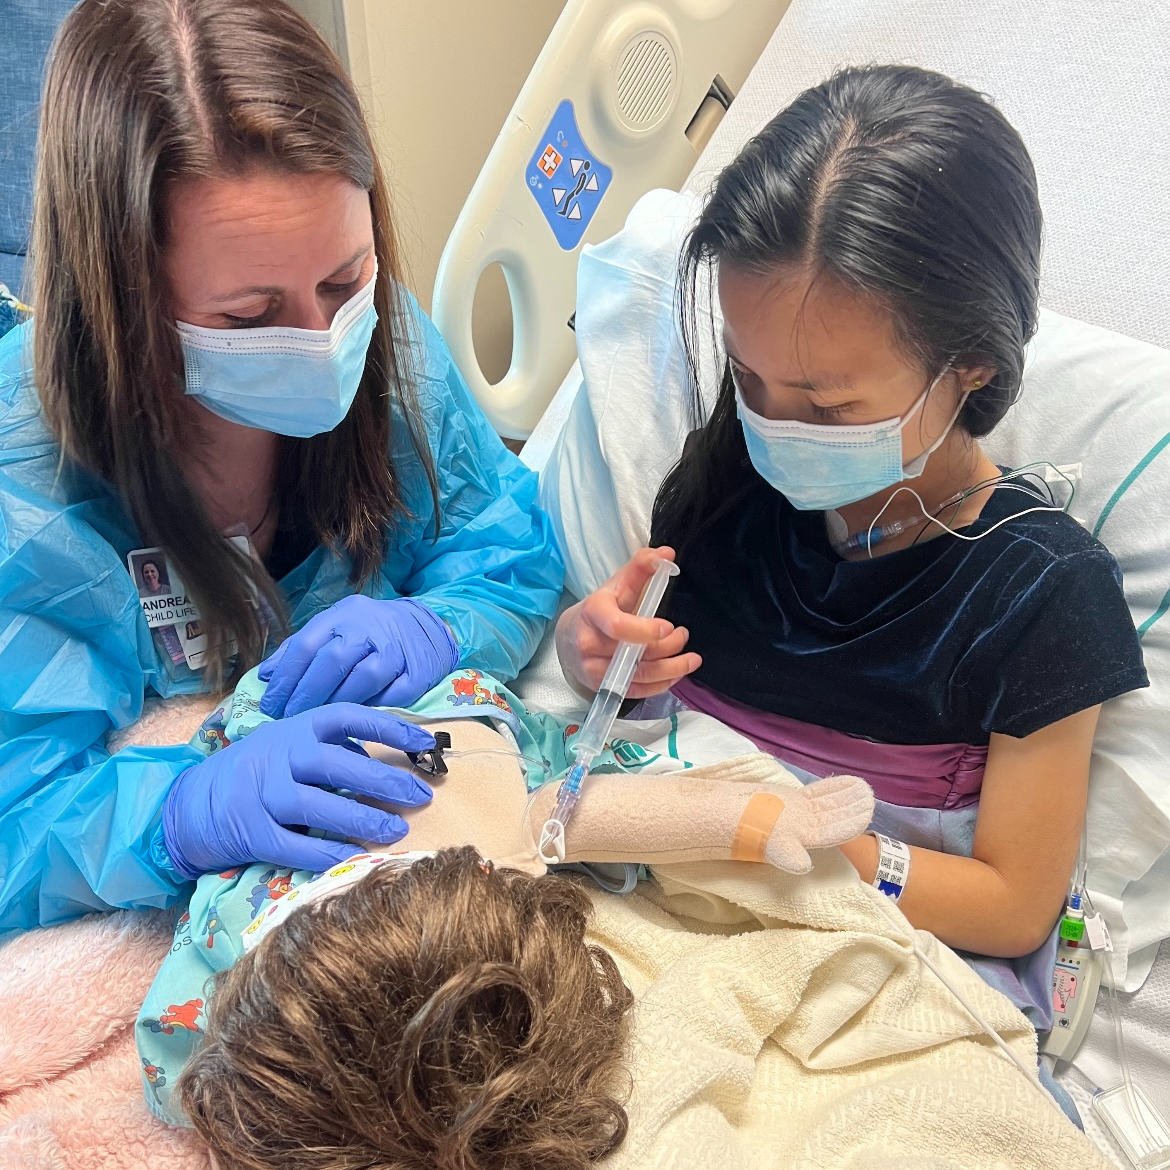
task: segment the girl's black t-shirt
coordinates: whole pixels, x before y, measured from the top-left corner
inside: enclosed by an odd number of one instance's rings
[[[688,540],[663,616],[691,631],[688,647],[704,659],[694,679],[716,692],[752,707],[884,743],[986,745],[992,732],[1021,737],[1122,693],[1149,685],[1138,637],[1123,596],[1120,569],[1104,547],[1064,513],[1037,512],[993,525],[1032,504],[1017,491],[997,489],[964,536],[988,535],[971,543],[945,534],[870,560],[845,561],[831,548],[821,512],[800,512],[763,480],[734,512]]]

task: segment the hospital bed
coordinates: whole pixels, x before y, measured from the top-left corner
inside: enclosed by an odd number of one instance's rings
[[[1140,0],[793,0],[790,7],[741,1],[607,4],[570,0],[459,218],[440,266],[433,313],[478,398],[503,435],[527,439],[521,457],[542,474],[542,501],[571,526],[569,579],[579,592],[598,583],[604,567],[636,542],[660,475],[647,484],[620,429],[652,436],[666,425],[647,378],[632,375],[625,413],[600,410],[574,353],[572,325],[582,346],[589,305],[575,301],[582,248],[611,236],[639,197],[656,186],[701,193],[750,136],[802,91],[845,63],[900,62],[935,68],[989,93],[1023,135],[1037,165],[1045,223],[1041,302],[1047,312],[1030,360],[1022,401],[988,443],[993,458],[1016,464],[1035,458],[1084,463],[1083,522],[1098,533],[1123,564],[1128,599],[1143,638],[1152,688],[1107,707],[1095,750],[1089,825],[1090,880],[1119,946],[1114,966],[1135,1079],[1170,1118],[1170,814],[1170,445],[1170,136],[1170,8]],[[471,338],[470,301],[481,270],[493,261],[505,268],[515,325],[512,367],[501,384],[489,386],[477,367]],[[1057,1076],[1077,1101],[1091,1136],[1119,1166],[1129,1165],[1089,1108],[1092,1092],[1120,1081],[1111,1022],[1102,996],[1083,1045]],[[640,37],[645,61],[667,59],[674,79],[642,78],[642,90],[665,93],[657,127],[637,140],[613,118],[615,80]],[[566,711],[579,702],[561,680],[550,638],[515,687],[531,702]],[[554,218],[582,168],[565,180],[553,164],[560,153],[590,164],[602,190],[577,193],[584,226],[567,234]],[[736,7],[744,30],[738,49],[774,28],[737,93],[716,75],[719,53],[731,54]],[[728,109],[699,155],[694,123],[708,97]],[[600,507],[601,496],[621,499],[638,496],[637,506]],[[575,123],[561,138],[564,101],[572,101]],[[608,527],[584,514],[609,514]]]

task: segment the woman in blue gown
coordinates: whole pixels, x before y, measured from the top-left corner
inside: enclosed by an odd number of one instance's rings
[[[490,430],[432,325],[400,283],[386,188],[354,88],[330,50],[296,13],[274,0],[84,0],[63,23],[49,63],[42,114],[33,239],[34,318],[0,340],[0,933],[113,907],[165,906],[196,873],[256,860],[321,868],[348,847],[289,829],[290,825],[390,841],[406,831],[402,821],[329,790],[342,788],[409,805],[430,799],[425,787],[362,753],[354,738],[416,748],[427,735],[367,705],[406,706],[460,665],[511,678],[531,656],[559,596],[563,568],[529,473]],[[106,735],[137,720],[151,691],[164,698],[219,687],[266,656],[269,713],[283,716],[263,750],[208,758],[181,746],[106,751]],[[164,608],[141,578],[148,560],[166,585]]]

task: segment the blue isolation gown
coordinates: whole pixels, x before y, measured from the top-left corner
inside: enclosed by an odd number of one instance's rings
[[[198,691],[201,677],[159,653],[141,611],[125,555],[143,544],[134,525],[106,483],[60,461],[59,449],[46,428],[32,376],[31,322],[0,338],[0,934],[116,907],[162,907],[174,900],[183,884],[170,867],[161,837],[160,810],[179,772],[204,758],[188,746],[126,748],[111,756],[104,747],[107,733],[137,720],[148,688],[163,697]],[[547,518],[536,505],[537,477],[504,448],[471,396],[437,330],[410,298],[413,355],[423,422],[438,474],[441,519],[436,542],[431,491],[399,418],[392,427],[391,447],[409,511],[391,530],[381,578],[365,588],[374,597],[413,596],[447,621],[461,649],[460,664],[505,679],[514,677],[531,656],[559,600],[564,568]],[[351,592],[347,564],[320,546],[280,581],[294,629]]]

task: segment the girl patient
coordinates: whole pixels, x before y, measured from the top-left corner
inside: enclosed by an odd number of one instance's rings
[[[179,1102],[223,1169],[266,1168],[347,1170],[370,1166],[565,1170],[586,1165],[615,1149],[626,1133],[621,1062],[632,998],[609,954],[583,941],[591,901],[581,887],[566,879],[495,868],[469,848],[445,850],[402,867],[384,863],[332,896],[312,900],[217,978],[204,1041],[177,1086]]]

